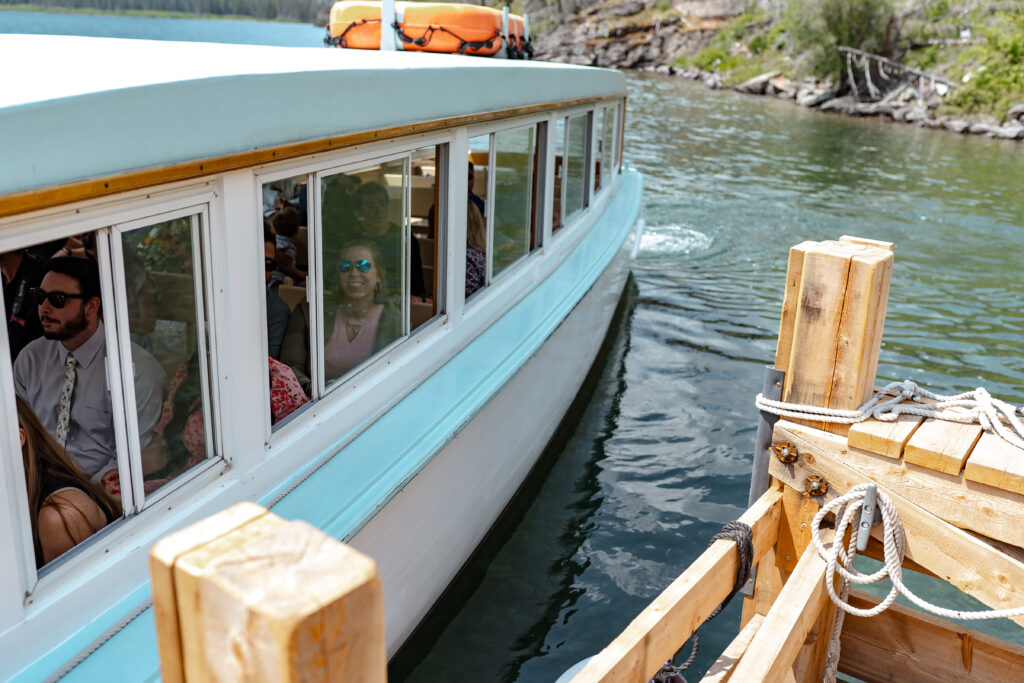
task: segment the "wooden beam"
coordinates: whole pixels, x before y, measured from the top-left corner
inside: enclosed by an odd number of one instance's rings
[[[912,465],[902,465],[885,457],[851,447],[839,437],[834,437],[801,427],[792,422],[784,422],[784,429],[798,433],[815,454],[819,450],[827,452],[830,457],[855,471],[867,480],[875,481],[940,518],[954,525],[1015,546],[1024,546],[1024,526],[1019,523],[1024,516],[1024,501],[1019,495],[985,485],[966,480],[965,475],[955,477]]]
[[[248,681],[349,680],[370,683],[382,683],[387,679],[381,587],[374,562],[304,522],[286,522],[270,512],[232,509],[162,540],[150,555],[155,577],[173,575],[173,592],[154,590],[157,619],[176,612],[180,641],[176,650],[163,651],[169,624],[157,624],[163,664],[179,654],[177,667],[161,670],[191,683],[209,681]]]
[[[754,615],[713,664],[702,679],[700,683],[726,683],[730,680],[735,666],[746,650],[764,619],[763,615]]]
[[[994,609],[1024,606],[1024,562],[1006,554],[968,532],[951,525],[896,493],[883,481],[874,480],[893,502],[907,533],[906,556],[953,585]],[[770,464],[770,472],[789,486],[803,491],[805,478],[812,473],[825,478],[828,483],[828,493],[820,498],[823,502],[841,495],[856,485],[873,481],[867,476],[845,465],[833,456],[832,451],[817,447],[804,435],[813,434],[818,441],[831,439],[840,444],[843,440],[839,437],[822,433],[790,422],[780,421],[775,427],[775,438],[793,442],[801,454],[795,463],[786,465],[773,458]],[[1024,616],[1013,619],[1024,626]],[[872,534],[879,534],[880,526]]]
[[[805,551],[778,598],[734,670],[733,677],[735,681],[776,681],[781,679],[790,671],[794,661],[810,630],[828,599],[824,581],[826,564],[818,555],[814,547],[810,546]]]
[[[717,540],[636,617],[622,633],[589,662],[583,670],[572,679],[572,683],[615,683],[628,682],[646,683],[692,634],[732,589],[738,564],[738,553],[734,541]],[[776,543],[781,509],[781,491],[770,489],[739,519],[753,529],[754,564]]]
[[[988,683],[1007,683],[1019,680],[1024,669],[1024,649],[930,615],[897,605],[893,605],[876,617],[864,618],[847,615],[841,637],[840,672],[868,681],[896,680],[908,683],[943,681],[976,681]],[[878,604],[879,598],[857,591],[850,591],[850,604],[865,610]]]
[[[820,508],[820,504],[790,487],[785,487],[783,492],[782,511],[778,541],[776,545],[776,564],[787,573],[792,572],[807,546],[811,543],[811,522]]]
[[[790,248],[789,253],[781,318],[774,363],[775,368],[784,372],[788,370],[792,349],[794,326],[795,319],[800,297],[800,287],[802,279],[803,264],[806,253],[817,243],[811,241],[807,241]]]
[[[991,486],[1017,494],[1024,494],[1024,458],[1021,451],[995,434],[986,433],[982,436],[969,457],[963,476],[968,480]]]
[[[978,442],[983,430],[979,424],[966,424],[929,418],[913,433],[907,444],[904,453],[905,462],[953,475],[959,475],[970,454]]]
[[[741,628],[745,627],[755,616],[767,614],[781,590],[789,573],[781,569],[775,560],[776,554],[775,548],[770,548],[765,553],[756,567],[756,576],[753,595],[744,595],[741,618]]]

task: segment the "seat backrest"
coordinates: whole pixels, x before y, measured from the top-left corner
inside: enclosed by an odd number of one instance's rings
[[[417,241],[419,246],[422,265],[425,267],[433,267],[435,264],[435,240],[431,238],[418,238]]]

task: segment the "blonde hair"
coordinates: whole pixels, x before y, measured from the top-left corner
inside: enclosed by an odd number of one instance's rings
[[[486,253],[486,220],[476,205],[471,200],[467,204],[467,246],[483,253]]]

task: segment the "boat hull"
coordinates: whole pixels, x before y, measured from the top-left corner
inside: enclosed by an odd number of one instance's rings
[[[351,545],[377,560],[384,589],[388,655],[393,656],[465,563],[530,472],[578,392],[597,355],[622,294],[629,271],[634,240],[638,239],[638,229],[626,240],[595,283],[526,364],[497,393],[435,457],[351,540]]]

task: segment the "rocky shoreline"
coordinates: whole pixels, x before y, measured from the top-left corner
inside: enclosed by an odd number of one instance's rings
[[[976,135],[999,139],[1024,142],[1024,103],[1015,105],[1009,109],[1003,122],[988,116],[968,117],[935,114],[942,102],[941,95],[936,89],[927,89],[922,92],[908,84],[894,91],[881,100],[873,102],[858,101],[851,95],[837,95],[830,83],[815,80],[793,81],[778,72],[767,72],[731,88],[737,92],[791,101],[798,105],[822,111],[857,117],[877,117],[891,122],[909,124],[965,135]],[[668,65],[658,65],[644,70],[701,82],[710,89],[722,89],[724,85],[720,74],[696,69],[677,69]]]

